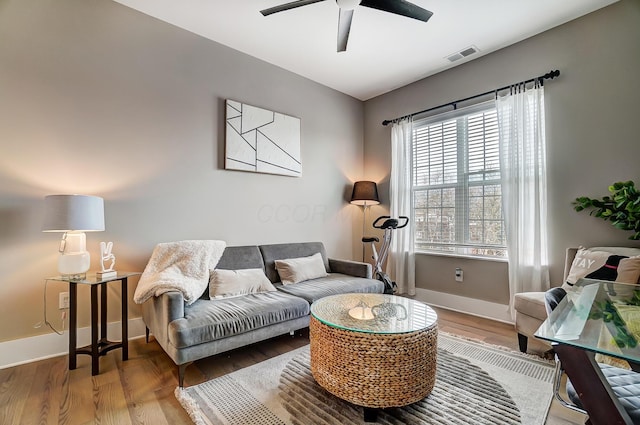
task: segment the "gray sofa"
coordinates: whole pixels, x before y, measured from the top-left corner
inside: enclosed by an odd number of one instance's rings
[[[216,268],[230,270],[261,268],[278,291],[273,292],[262,292],[224,299],[209,300],[208,291],[198,300],[187,307],[180,292],[169,292],[144,302],[142,308],[148,341],[150,332],[178,367],[178,385],[183,386],[185,369],[193,361],[307,327],[309,323],[310,303],[325,296],[343,293],[383,293],[384,289],[382,282],[372,279],[372,268],[370,264],[344,260],[328,259],[323,243],[317,242],[272,245],[227,247]],[[317,253],[321,253],[328,276],[285,286],[281,284],[275,265],[275,260],[306,257]]]

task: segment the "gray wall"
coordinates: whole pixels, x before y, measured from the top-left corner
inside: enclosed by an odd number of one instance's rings
[[[360,235],[361,210],[345,201],[353,181],[363,177],[363,103],[293,74],[107,0],[0,0],[0,297],[3,301],[0,342],[50,332],[47,328],[33,329],[33,325],[42,319],[43,277],[55,275],[59,234],[41,233],[43,196],[55,193],[83,193],[105,197],[106,232],[87,234],[93,269],[99,267],[98,241],[113,241],[118,270],[143,270],[155,243],[187,239],[223,239],[230,245],[323,240],[331,257],[360,258],[360,244],[352,242]],[[226,97],[301,118],[303,177],[297,178],[223,170],[224,140],[224,101]],[[50,283],[48,300],[49,320],[60,327],[57,296],[67,285]],[[87,326],[88,291],[81,291],[80,326]],[[119,293],[112,288],[109,320],[118,320]],[[130,317],[140,316],[138,306],[132,305]]]
[[[638,139],[637,132],[640,56],[640,2],[627,0],[513,46],[364,103],[290,73],[107,0],[0,0],[0,296],[3,301],[0,342],[51,332],[32,325],[42,319],[43,278],[55,274],[59,234],[41,233],[43,196],[54,193],[92,193],[105,198],[107,232],[87,235],[93,269],[98,268],[98,241],[112,240],[119,270],[142,270],[155,243],[183,239],[224,239],[231,245],[313,240],[324,241],[331,256],[360,259],[361,209],[346,203],[352,182],[363,177],[381,182],[381,194],[387,204],[390,128],[380,126],[381,121],[514,82],[558,68],[563,76],[547,85],[552,275],[555,281],[561,278],[564,248],[570,245],[631,244],[626,235],[585,214],[574,213],[569,202],[578,195],[602,196],[612,181],[637,178]],[[303,178],[293,178],[224,171],[221,164],[224,150],[223,103],[227,97],[302,118]],[[497,302],[506,302],[506,263],[420,255],[417,262],[418,287]],[[49,283],[48,318],[58,326],[57,295],[66,285]],[[81,291],[80,326],[87,325],[87,291]],[[117,320],[118,293],[112,289],[109,320]],[[465,283],[453,283],[453,268],[465,269]],[[370,208],[368,222],[385,211],[384,205]],[[139,316],[138,306],[131,306],[131,317]]]
[[[382,181],[381,186],[388,187],[388,175],[390,167],[390,127],[382,127],[382,121],[480,93],[559,69],[562,75],[545,86],[546,115],[546,130],[548,150],[549,207],[551,274],[553,282],[559,283],[562,277],[565,248],[569,246],[619,245],[638,246],[638,242],[626,240],[629,234],[615,229],[611,225],[584,213],[573,212],[571,201],[578,196],[603,196],[612,182],[623,180],[634,180],[639,183],[640,140],[638,136],[638,104],[640,97],[640,1],[623,0],[615,4],[509,47],[365,102],[365,172],[368,177]],[[416,261],[417,287],[505,304],[508,300],[507,265],[500,262],[481,262],[474,260],[419,254]],[[461,284],[454,281],[454,267],[463,267],[466,280]]]

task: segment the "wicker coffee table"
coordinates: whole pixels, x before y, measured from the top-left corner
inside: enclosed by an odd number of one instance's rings
[[[310,338],[311,371],[318,384],[334,395],[351,403],[365,408],[365,421],[374,421],[377,414],[377,409],[403,406],[417,402],[429,395],[435,385],[437,345],[437,315],[434,310],[423,303],[398,296],[378,294],[343,294],[322,298],[311,305]]]

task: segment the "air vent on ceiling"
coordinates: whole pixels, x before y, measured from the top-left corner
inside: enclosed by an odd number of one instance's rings
[[[447,58],[450,62],[454,62],[461,59],[469,56],[478,52],[479,50],[478,48],[474,46],[470,46],[470,47],[464,49],[460,51],[448,56]]]

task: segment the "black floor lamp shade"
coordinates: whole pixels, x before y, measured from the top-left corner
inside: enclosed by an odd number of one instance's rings
[[[350,203],[357,205],[375,205],[380,203],[378,193],[377,186],[375,182],[371,181],[357,181],[354,185]]]

